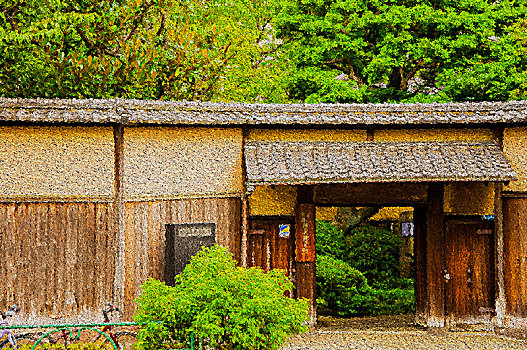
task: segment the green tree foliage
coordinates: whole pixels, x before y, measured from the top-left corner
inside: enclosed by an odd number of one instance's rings
[[[291,98],[308,102],[365,102],[408,101],[412,102],[527,99],[527,24],[527,0],[342,0],[284,0],[283,8],[275,23],[277,34],[287,45],[289,54],[296,67],[288,80],[288,93]]]
[[[399,279],[399,249],[403,242],[401,237],[387,229],[364,225],[356,228],[352,230],[350,235],[347,236],[335,226],[328,222],[322,221],[317,221],[316,246],[317,254],[331,256],[337,259],[344,261],[352,267],[362,272],[372,286],[376,288],[390,288],[403,287],[408,285],[407,281]]]
[[[205,248],[193,258],[182,273],[176,277],[176,287],[171,287],[161,282],[150,279],[142,286],[143,291],[138,300],[139,306],[136,316],[137,322],[147,322],[147,326],[141,329],[138,338],[138,349],[159,349],[166,345],[189,342],[191,332],[213,349],[278,349],[287,337],[306,330],[302,325],[308,318],[308,303],[305,299],[295,300],[284,295],[294,287],[282,270],[263,271],[259,268],[238,268],[232,256],[224,247],[214,246],[210,248]]]
[[[112,97],[178,100],[257,100],[277,102],[284,98],[283,89],[276,89],[280,65],[268,57],[277,50],[278,42],[269,39],[271,27],[268,23],[276,11],[273,2],[258,0],[117,0],[113,1],[99,0],[0,0],[0,96],[11,97],[107,98]]]

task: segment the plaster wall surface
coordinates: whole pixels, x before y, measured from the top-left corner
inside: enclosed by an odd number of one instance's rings
[[[251,216],[295,216],[295,211],[297,190],[296,186],[281,185],[279,186],[256,186],[254,192],[248,197],[249,201],[249,212]]]
[[[504,191],[527,191],[527,127],[518,127],[516,128],[507,128],[504,130],[503,145],[504,152],[509,162],[516,173],[519,181],[511,181],[509,185],[504,187]]]
[[[281,141],[293,142],[308,141],[328,141],[355,142],[366,141],[366,131],[357,129],[348,130],[342,129],[253,129],[249,131],[248,138],[250,140]]]
[[[182,197],[216,197],[239,196],[243,189],[242,176],[242,129],[235,129],[171,127],[126,127],[124,131],[124,142],[123,167],[124,171],[123,186],[125,200],[158,199],[168,199]]]
[[[385,142],[394,142],[398,141],[403,142],[407,142],[411,141],[420,142],[449,141],[498,141],[493,131],[489,129],[436,129],[432,128],[430,129],[383,129],[375,130],[374,135],[374,141]]]
[[[65,197],[81,198],[94,197],[112,197],[114,189],[114,158],[113,127],[59,126],[1,126],[0,131],[0,170],[0,197],[19,200]]]
[[[461,215],[494,215],[494,184],[476,183],[449,183],[445,185],[444,194],[444,212],[448,214]]]

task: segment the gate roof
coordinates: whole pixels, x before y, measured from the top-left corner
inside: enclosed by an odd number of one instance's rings
[[[245,144],[245,161],[247,169],[248,185],[333,183],[415,181],[507,181],[514,180],[516,174],[508,163],[498,144],[490,142],[324,142],[314,141],[310,142],[250,141]]]

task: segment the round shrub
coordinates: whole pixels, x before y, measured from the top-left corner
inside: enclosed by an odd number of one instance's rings
[[[368,286],[367,281],[363,274],[346,263],[330,256],[321,255],[317,257],[316,271],[317,285],[317,304],[321,313],[332,311],[336,312],[342,316],[367,313],[371,302],[372,297],[370,293],[371,288]]]
[[[233,350],[238,349],[279,349],[287,337],[307,330],[307,326],[302,326],[308,318],[308,302],[304,299],[296,300],[285,296],[285,292],[292,289],[293,285],[282,270],[274,270],[266,272],[259,268],[246,268],[238,267],[232,255],[223,247],[215,245],[203,250],[193,257],[182,273],[176,277],[176,284],[173,288],[151,278],[144,283],[142,295],[138,298],[139,307],[135,319],[139,322],[147,322],[146,326],[141,329],[138,336],[138,349],[159,349],[180,344],[188,344],[192,331],[200,344],[211,349]]]

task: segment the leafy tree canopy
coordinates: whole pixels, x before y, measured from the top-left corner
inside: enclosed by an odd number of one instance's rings
[[[295,69],[288,81],[288,93],[291,98],[308,102],[365,102],[404,101],[410,102],[527,99],[527,0],[294,0],[283,0],[283,8],[274,25],[278,37],[284,40]]]
[[[268,38],[271,28],[268,24],[277,7],[273,3],[261,0],[89,0],[0,0],[0,96],[11,97],[107,98],[115,97],[149,99],[196,100],[238,100],[257,99],[274,102],[284,98],[283,90],[275,87],[278,64],[266,63],[267,55],[275,51],[278,45]],[[270,85],[262,84],[262,80]]]

